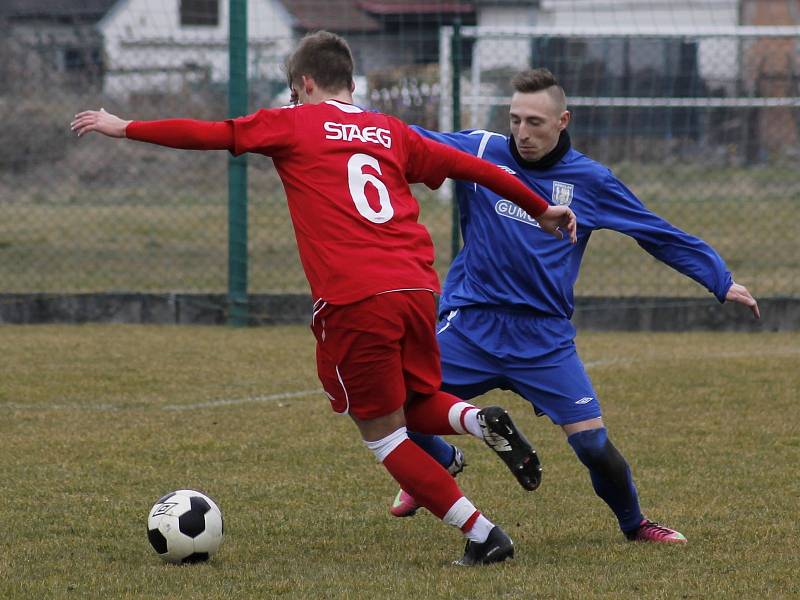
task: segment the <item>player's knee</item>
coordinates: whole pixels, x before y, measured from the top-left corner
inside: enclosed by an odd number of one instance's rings
[[[567,439],[577,456],[586,467],[592,471],[609,476],[626,473],[628,469],[628,465],[624,458],[608,438],[606,427],[577,432],[570,435]]]

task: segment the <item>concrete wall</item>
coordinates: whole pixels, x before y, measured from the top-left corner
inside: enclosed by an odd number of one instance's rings
[[[660,298],[578,298],[573,322],[579,330],[616,331],[679,331],[700,330],[723,331],[800,331],[800,298],[766,298],[759,301],[762,317],[760,321],[754,320],[749,310],[743,306],[729,303],[720,306],[714,299]],[[211,324],[225,324],[228,302],[223,294],[161,294],[108,293],[103,294],[48,295],[44,294],[0,294],[0,324],[83,323],[93,322],[108,323]],[[312,303],[310,298],[302,294],[250,295],[251,324],[262,325],[309,322]]]

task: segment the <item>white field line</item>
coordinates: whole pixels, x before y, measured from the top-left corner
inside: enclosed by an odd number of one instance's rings
[[[50,411],[54,410],[100,412],[110,412],[126,410],[159,408],[166,411],[181,411],[249,404],[266,403],[321,394],[323,389],[314,389],[265,395],[235,398],[224,398],[195,403],[162,405],[157,407],[141,404],[129,405],[108,403],[88,404],[73,402],[31,405],[17,402],[8,402],[0,403],[0,411]],[[585,361],[584,366],[588,370],[618,365],[629,365],[651,361],[672,362],[753,357],[754,353],[746,351],[724,351],[719,353],[678,355],[665,357],[656,355],[650,356],[623,357]],[[800,355],[800,348],[789,347],[785,348],[775,348],[757,353],[757,357],[773,356],[777,357]]]
[[[179,404],[165,405],[161,407],[164,410],[180,411],[225,406],[269,402],[313,395],[323,395],[322,389],[316,389],[314,390],[308,390],[275,394],[249,397],[213,400],[204,402],[188,404]]]
[[[85,404],[76,402],[72,403],[27,404],[16,402],[4,402],[0,404],[0,411],[24,411],[28,412],[41,411],[77,411],[100,412],[112,412],[124,409],[120,405],[112,404]]]
[[[588,361],[584,363],[584,367],[588,370],[600,367],[604,367],[614,365],[624,364],[628,364],[632,363],[636,361],[636,359],[628,358],[613,358],[609,359],[601,359],[593,361]]]
[[[726,351],[704,354],[688,354],[664,356],[655,355],[649,356],[625,357],[611,358],[585,362],[584,366],[588,369],[599,368],[614,365],[627,365],[656,360],[662,362],[691,361],[759,357],[775,357],[800,355],[800,347],[787,347],[785,348],[774,348],[756,353],[748,351]]]
[[[141,409],[150,410],[154,408],[169,411],[181,411],[206,408],[256,403],[264,403],[315,395],[323,395],[323,389],[319,389],[237,398],[225,398],[196,403],[182,404],[172,404],[156,406],[141,404],[133,404],[129,405],[105,403],[101,404],[86,404],[77,402],[69,403],[36,404],[30,405],[17,402],[0,403],[0,411],[27,411],[25,412],[58,410],[69,411],[110,412]]]

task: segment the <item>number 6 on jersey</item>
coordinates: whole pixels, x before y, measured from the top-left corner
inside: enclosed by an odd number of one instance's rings
[[[368,220],[378,224],[387,222],[393,217],[394,211],[390,201],[388,189],[380,179],[371,173],[365,173],[362,169],[366,166],[372,167],[378,174],[382,174],[379,163],[375,158],[363,153],[356,153],[348,161],[348,183],[352,199],[359,213]],[[378,191],[380,210],[376,212],[370,205],[366,196],[365,191],[367,183],[372,184]]]

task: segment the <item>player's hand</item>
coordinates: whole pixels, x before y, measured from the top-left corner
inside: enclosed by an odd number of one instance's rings
[[[131,121],[124,120],[108,112],[102,108],[98,111],[88,110],[76,114],[70,125],[71,130],[77,133],[78,137],[93,131],[115,138],[122,138],[126,137],[125,132],[127,126]]]
[[[540,215],[537,219],[542,229],[559,239],[563,239],[566,231],[571,243],[575,244],[577,240],[577,236],[576,229],[577,225],[575,215],[572,210],[565,206],[549,206],[545,212]]]
[[[725,299],[731,301],[739,303],[749,307],[756,319],[760,319],[760,312],[756,300],[745,286],[738,284],[734,282],[729,289],[726,295]]]

